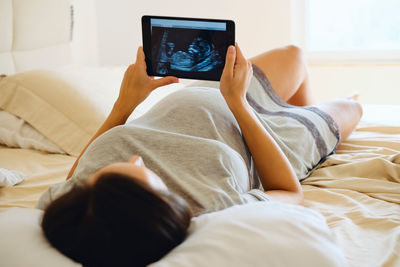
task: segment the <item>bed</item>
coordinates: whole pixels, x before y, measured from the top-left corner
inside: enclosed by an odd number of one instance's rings
[[[400,119],[400,105],[364,105],[364,114],[355,132],[337,148],[337,153],[331,156],[302,183],[305,200],[305,208],[279,203],[259,203],[234,207],[193,219],[187,240],[153,266],[270,266],[340,266],[400,266]],[[6,37],[0,41],[0,72],[9,75],[0,81],[0,112],[9,119],[10,123],[0,125],[0,169],[21,172],[25,180],[13,186],[0,187],[0,266],[80,266],[51,248],[43,238],[39,226],[41,211],[34,209],[36,202],[42,193],[52,184],[63,181],[79,153],[110,110],[117,93],[126,66],[98,68],[72,65],[70,43],[71,31],[71,9],[68,1],[50,1],[9,0],[0,2],[0,28]],[[182,90],[188,82],[169,86],[152,94],[132,115],[130,120],[140,116],[159,100],[177,90]],[[34,37],[28,32],[33,23],[39,23],[43,30]],[[59,24],[53,27],[44,26],[55,21]],[[8,137],[14,137],[14,143],[4,141]],[[52,11],[50,16],[43,7],[50,7]]]

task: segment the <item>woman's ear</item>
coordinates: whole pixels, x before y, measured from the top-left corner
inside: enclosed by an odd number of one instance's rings
[[[138,166],[145,166],[143,159],[139,156],[137,155],[132,156],[129,160],[129,163],[131,163]]]

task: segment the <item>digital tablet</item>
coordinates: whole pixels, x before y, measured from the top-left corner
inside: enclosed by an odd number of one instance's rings
[[[235,26],[234,22],[230,20],[209,19],[174,17],[150,16],[142,16],[143,47],[146,59],[147,70],[148,76],[175,76],[181,78],[219,81],[225,64],[226,51],[229,45],[235,45]]]

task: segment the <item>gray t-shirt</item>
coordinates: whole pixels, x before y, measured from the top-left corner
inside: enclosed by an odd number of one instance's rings
[[[88,148],[81,158],[72,178],[66,182],[54,186],[39,201],[39,208],[44,208],[50,200],[67,191],[74,186],[84,183],[92,173],[105,166],[114,162],[127,161],[134,154],[140,155],[143,159],[146,166],[162,178],[170,191],[179,195],[186,200],[195,215],[220,210],[234,205],[270,199],[263,191],[250,154],[246,146],[239,127],[234,117],[218,89],[212,88],[191,87],[179,91],[170,95],[161,101],[147,113],[141,117],[124,125],[113,128],[98,137]]]
[[[239,126],[219,90],[219,83],[201,81],[168,96],[162,100],[143,116],[127,124],[113,128],[101,135],[90,145],[81,158],[73,176],[68,181],[51,186],[40,198],[37,207],[43,209],[54,199],[76,186],[82,185],[94,172],[107,165],[115,162],[128,161],[133,154],[141,155],[146,166],[160,176],[170,190],[185,199],[195,215],[220,210],[234,205],[271,199],[263,190],[253,160],[243,137]],[[291,106],[279,99],[265,75],[257,66],[253,65],[254,75],[251,80],[247,95],[248,100],[260,122],[280,147],[290,162],[300,180],[305,178],[336,149],[340,136],[337,125],[329,115],[314,107],[301,107]]]

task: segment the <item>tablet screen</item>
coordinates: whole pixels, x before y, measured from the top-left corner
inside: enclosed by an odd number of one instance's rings
[[[185,78],[209,80],[219,80],[225,64],[226,51],[229,45],[234,44],[234,29],[232,29],[231,21],[181,18],[149,17],[148,22],[147,45],[152,48],[146,47],[146,41],[144,44],[148,68],[153,76],[166,76],[170,75]]]

